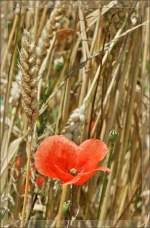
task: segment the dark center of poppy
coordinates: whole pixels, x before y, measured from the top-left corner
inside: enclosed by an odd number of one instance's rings
[[[70,174],[72,174],[74,176],[78,175],[77,174],[77,169],[73,168],[69,170]]]

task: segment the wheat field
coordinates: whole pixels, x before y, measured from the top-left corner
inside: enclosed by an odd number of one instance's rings
[[[138,227],[148,227],[149,221],[149,87],[150,61],[149,51],[150,43],[150,10],[148,1],[134,0],[66,0],[55,1],[49,0],[0,0],[1,28],[1,54],[0,59],[1,67],[0,100],[1,108],[0,112],[1,142],[1,196],[0,213],[1,227],[13,228],[18,227],[36,228],[63,227],[112,227],[129,228]],[[53,135],[61,135],[78,145],[86,140],[95,138],[104,141],[108,148],[108,154],[102,163],[110,169],[111,173],[98,172],[85,183],[79,186],[71,184],[63,186],[60,180],[41,175],[35,167],[34,158],[36,151],[43,140]],[[87,161],[95,159],[91,156],[86,157]],[[58,149],[56,145],[56,154]]]

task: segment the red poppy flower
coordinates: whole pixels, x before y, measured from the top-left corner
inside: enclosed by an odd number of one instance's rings
[[[87,140],[78,146],[75,143],[60,135],[54,135],[56,136],[51,136],[45,139],[41,144],[35,154],[35,167],[42,175],[47,176],[53,178],[62,180],[64,184],[72,184],[79,185],[83,184],[90,178],[94,175],[97,170],[105,171],[110,172],[110,170],[106,167],[101,167],[97,166],[98,162],[104,159],[108,151],[107,147],[104,142],[96,139],[91,139]]]

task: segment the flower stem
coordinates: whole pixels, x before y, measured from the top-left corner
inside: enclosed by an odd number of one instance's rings
[[[27,143],[27,159],[26,174],[25,190],[24,197],[24,199],[22,212],[21,221],[21,227],[24,227],[26,214],[26,209],[28,197],[29,182],[30,166],[31,155],[32,147],[32,135],[29,135]]]
[[[62,187],[62,191],[60,203],[58,213],[56,219],[56,228],[63,227],[61,225],[61,221],[63,217],[63,205],[65,201],[68,187],[67,185],[66,185]]]

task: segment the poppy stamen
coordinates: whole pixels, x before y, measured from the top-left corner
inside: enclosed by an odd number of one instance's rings
[[[72,174],[74,176],[78,175],[77,174],[77,169],[73,168],[72,167],[69,171],[71,175]]]

